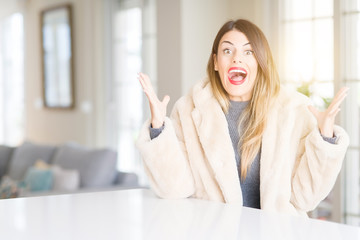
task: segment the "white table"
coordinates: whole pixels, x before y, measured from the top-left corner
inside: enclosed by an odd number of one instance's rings
[[[360,239],[360,228],[322,221],[271,213],[245,207],[235,204],[225,204],[194,199],[172,200],[158,199],[150,190],[140,189],[128,190],[39,197],[22,198],[5,200],[0,200],[0,239],[7,240],[25,239],[30,240],[51,240],[62,239],[66,240],[117,239],[197,239],[277,239],[307,239],[342,239],[347,240]]]

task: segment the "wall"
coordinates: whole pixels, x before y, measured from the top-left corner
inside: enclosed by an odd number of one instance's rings
[[[181,19],[182,19],[180,6],[181,2],[180,0],[156,0],[156,5],[157,50],[157,83],[158,97],[161,101],[165,95],[170,95],[170,101],[168,107],[169,114],[177,99],[181,97],[182,93],[181,91],[182,87],[183,71],[182,64],[183,54],[181,33]]]
[[[25,36],[25,64],[26,100],[26,138],[39,143],[58,144],[69,140],[78,142],[78,143],[91,146],[97,144],[96,138],[99,133],[98,127],[102,125],[96,123],[101,120],[101,101],[103,93],[103,88],[101,82],[103,68],[102,63],[102,53],[101,48],[102,34],[101,18],[102,20],[102,5],[100,0],[79,0],[75,1],[51,0],[34,0],[26,2],[26,9],[24,18]],[[73,4],[73,24],[74,44],[75,90],[75,109],[71,110],[63,110],[47,109],[42,106],[42,87],[41,66],[40,25],[40,11],[46,8],[69,2]]]
[[[25,2],[24,0],[14,0],[10,1],[6,0],[0,0],[0,19],[5,18],[14,13],[17,12],[21,11],[22,12],[24,10]]]
[[[213,40],[215,37],[218,30],[224,22],[230,19],[229,14],[229,6],[228,1],[214,0],[209,1],[205,0],[191,1],[193,0],[182,0],[182,4],[181,8],[182,12],[182,49],[183,47],[182,70],[183,75],[182,82],[182,95],[186,94],[196,82],[206,77],[206,67],[210,54]]]

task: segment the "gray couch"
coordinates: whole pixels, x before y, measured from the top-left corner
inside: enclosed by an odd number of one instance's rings
[[[133,173],[120,172],[116,170],[117,160],[117,153],[109,149],[89,149],[75,143],[69,143],[59,146],[42,145],[29,142],[25,142],[18,147],[12,147],[0,145],[0,179],[11,179],[11,181],[26,183],[24,188],[18,196],[24,196],[45,195],[80,192],[120,189],[133,188],[139,187],[137,175]],[[40,161],[49,168],[41,169],[33,167]],[[34,185],[29,188],[29,182]],[[44,191],[43,186],[48,186]],[[39,190],[39,185],[43,189]]]

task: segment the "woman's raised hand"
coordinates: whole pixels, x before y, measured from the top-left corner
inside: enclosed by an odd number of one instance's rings
[[[335,120],[335,118],[337,114],[340,110],[340,105],[343,101],[347,95],[349,88],[343,86],[335,96],[328,108],[323,112],[318,111],[315,107],[311,106],[308,107],[315,117],[316,117],[321,134],[326,137],[333,137],[333,131]]]
[[[147,75],[143,73],[139,73],[138,76],[139,81],[143,89],[143,90],[147,97],[149,102],[151,113],[151,123],[153,128],[160,128],[163,124],[165,120],[166,114],[167,105],[168,105],[170,98],[167,94],[162,101],[159,100],[152,86],[150,79]]]

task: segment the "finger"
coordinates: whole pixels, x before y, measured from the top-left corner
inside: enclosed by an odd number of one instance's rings
[[[150,79],[147,75],[143,73],[139,73],[139,79],[143,88],[143,89],[145,93],[148,97],[151,102],[158,101],[160,101],[159,100],[152,86]]]
[[[142,82],[145,89],[150,89],[151,87],[151,83],[149,78],[146,74],[142,73],[139,73],[139,80]]]
[[[336,115],[342,110],[340,108],[336,108],[338,109],[335,109],[330,112],[329,111],[329,116],[333,118],[337,116]]]
[[[329,111],[333,111],[334,109],[338,109],[345,98],[346,98],[347,94],[345,91],[345,94],[343,94],[340,96],[334,101],[332,103],[329,107],[328,109]]]
[[[144,75],[142,73],[138,73],[137,77],[143,89],[143,90],[147,89],[147,86],[145,82]]]
[[[140,72],[138,75],[139,80],[143,83],[144,88],[149,88],[149,86],[151,86],[150,80],[148,76],[145,74]]]
[[[152,97],[149,93],[150,92],[145,82],[144,83],[144,79],[139,77],[139,81],[145,94],[149,100],[150,101]]]
[[[163,99],[162,103],[166,106],[167,106],[170,100],[170,98],[167,94]]]
[[[313,106],[309,105],[308,108],[313,115],[317,118],[319,113],[319,111]]]
[[[141,85],[143,90],[145,89],[145,84],[143,80],[139,74],[137,77]]]
[[[343,87],[343,89],[342,87],[334,97],[332,101],[332,102],[329,107],[333,105],[338,103],[340,100],[340,104],[344,98],[344,96],[346,96],[349,89],[348,87]]]

